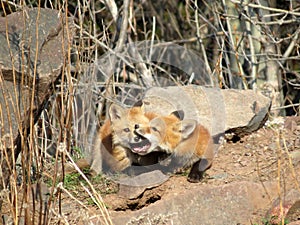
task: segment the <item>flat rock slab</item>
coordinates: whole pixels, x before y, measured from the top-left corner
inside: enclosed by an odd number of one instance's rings
[[[39,82],[43,83],[45,78],[46,83],[56,78],[65,62],[64,58],[67,52],[69,43],[72,39],[74,31],[74,26],[71,19],[66,20],[66,16],[57,10],[41,8],[34,8],[32,9],[26,9],[22,11],[13,13],[5,17],[0,17],[0,41],[1,45],[0,54],[0,66],[5,80],[13,81],[15,80],[20,82],[23,77],[23,82],[32,82],[34,72],[33,71],[35,67]],[[14,77],[12,71],[16,72]]]
[[[129,199],[133,199],[138,197],[140,195],[147,189],[149,189],[158,186],[163,183],[169,179],[169,177],[158,170],[154,170],[154,171],[149,172],[138,175],[139,176],[125,178],[118,180],[115,182],[119,183],[119,190],[118,195],[125,197]]]
[[[2,117],[5,124],[0,124],[1,131],[0,136],[9,135],[17,136],[19,130],[28,128],[29,118],[29,108],[31,104],[32,94],[34,94],[34,104],[33,106],[34,116],[37,117],[40,110],[45,99],[51,95],[51,86],[60,74],[62,69],[66,62],[65,58],[74,33],[74,27],[72,19],[68,18],[58,10],[45,9],[41,8],[32,8],[10,14],[5,17],[0,17],[0,69],[5,81],[0,81],[0,107],[2,110]],[[11,133],[10,127],[13,128]]]
[[[8,160],[1,162],[2,175],[4,183],[8,182],[11,171],[7,166],[14,165],[13,158],[17,159],[21,149],[21,144],[27,140],[26,133],[32,122],[36,122],[45,106],[45,103],[51,95],[56,81],[60,75],[63,68],[68,62],[67,54],[73,39],[74,27],[72,19],[61,13],[61,11],[41,8],[33,8],[10,14],[5,17],[0,17],[0,63],[1,77],[5,79],[0,79],[0,115],[2,123],[0,121],[0,137],[2,137],[2,146],[1,150],[5,148]],[[2,183],[0,183],[0,192],[2,188]],[[2,201],[0,198],[0,210]],[[13,153],[15,157],[11,157]]]
[[[164,88],[155,87],[151,88],[147,91],[143,100],[146,111],[153,111],[165,115],[169,114],[176,110],[183,110],[185,114],[185,118],[190,118],[196,120],[208,128],[213,136],[217,136],[225,132],[231,132],[238,136],[242,136],[250,133],[262,127],[267,118],[271,103],[270,99],[252,90],[240,90],[228,89],[208,88],[201,86],[190,85],[188,86],[172,86]]]
[[[114,225],[133,224],[179,224],[192,225],[196,224],[207,225],[224,225],[241,224],[246,225],[251,224],[251,215],[260,209],[265,208],[270,204],[270,200],[267,196],[273,197],[277,195],[276,182],[261,184],[250,182],[237,182],[217,187],[203,184],[195,185],[179,193],[174,193],[164,196],[158,201],[148,206],[137,211],[111,212],[112,221]],[[268,194],[264,191],[268,189]],[[162,223],[157,223],[158,220]]]

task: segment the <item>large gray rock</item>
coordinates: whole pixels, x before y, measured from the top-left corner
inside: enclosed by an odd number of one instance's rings
[[[231,132],[241,137],[242,136],[250,133],[262,127],[267,118],[271,103],[270,99],[252,90],[243,90],[208,88],[201,86],[190,85],[188,86],[172,86],[164,88],[154,87],[147,91],[143,100],[145,104],[146,111],[153,111],[165,115],[177,110],[183,110],[185,114],[185,118],[195,119],[208,128],[213,136],[224,134],[224,132]]]
[[[13,165],[12,160],[17,158],[21,150],[21,142],[26,143],[29,128],[31,122],[35,123],[43,109],[45,103],[52,93],[55,82],[58,78],[66,62],[67,53],[74,34],[74,25],[71,19],[66,20],[66,16],[61,11],[41,8],[28,9],[24,8],[24,10],[0,18],[0,63],[1,77],[5,79],[0,79],[0,113],[1,121],[5,122],[0,124],[1,151],[7,150],[7,160],[3,160],[1,164],[0,175],[6,183],[10,174],[9,165]],[[1,190],[3,182],[0,183],[0,190]],[[21,138],[24,138],[22,142]]]
[[[179,225],[180,224],[192,225],[196,224],[207,225],[226,225],[239,224],[250,225],[252,214],[268,206],[270,200],[266,196],[266,189],[269,196],[273,198],[277,195],[276,182],[261,184],[242,181],[244,182],[237,182],[222,186],[200,185],[189,186],[189,189],[185,189],[179,193],[173,193],[163,197],[161,200],[137,211],[116,212],[112,212],[111,216],[114,224],[169,224]],[[164,223],[151,223],[151,221],[160,221]]]
[[[68,19],[68,24],[65,16],[60,11],[40,8],[35,8],[13,13],[4,18],[0,18],[0,68],[5,81],[1,82],[0,103],[5,123],[1,125],[2,136],[8,133],[15,137],[18,132],[17,128],[24,129],[28,127],[30,119],[29,112],[32,95],[34,95],[34,99],[33,106],[34,116],[38,117],[42,104],[46,98],[50,96],[53,84],[60,74],[64,64],[68,49],[73,37],[74,27],[72,20]],[[10,126],[12,129],[12,134],[10,134]]]
[[[13,13],[4,18],[0,18],[0,41],[1,45],[0,54],[0,66],[5,80],[14,81],[18,83],[23,79],[23,86],[31,86],[34,76],[34,69],[36,65],[36,79],[38,83],[35,85],[46,85],[55,80],[60,72],[65,62],[64,59],[68,50],[68,44],[72,41],[74,25],[71,19],[68,19],[68,23],[65,22],[66,16],[60,12],[61,11],[41,8],[36,8],[32,9],[25,9],[19,12]],[[46,91],[42,89],[39,91],[43,92]]]

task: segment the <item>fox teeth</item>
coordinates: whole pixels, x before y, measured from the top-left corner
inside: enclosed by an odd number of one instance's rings
[[[146,154],[148,149],[151,147],[151,143],[146,139],[143,140],[137,143],[131,143],[129,144],[132,151],[139,154]]]
[[[134,148],[134,151],[141,152],[147,151],[150,146],[151,145],[147,145],[139,148]]]
[[[144,152],[148,150],[150,146],[151,145],[147,145],[142,147],[137,147],[133,149],[134,151],[139,152]]]

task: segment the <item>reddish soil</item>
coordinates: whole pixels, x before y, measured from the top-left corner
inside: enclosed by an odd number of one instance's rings
[[[278,125],[271,125],[267,128],[263,128],[252,134],[244,137],[235,143],[231,142],[224,143],[219,149],[215,158],[212,166],[207,172],[201,183],[190,183],[186,180],[188,173],[173,175],[169,180],[157,187],[145,191],[141,197],[136,199],[130,200],[120,196],[116,193],[118,188],[116,184],[104,178],[92,179],[91,181],[96,191],[101,194],[110,211],[116,211],[137,210],[162,199],[165,195],[180,193],[194,186],[200,186],[204,184],[219,186],[233,182],[240,181],[252,181],[256,182],[269,181],[280,181],[280,187],[285,190],[295,189],[299,190],[300,164],[300,126],[295,125],[280,129]],[[71,224],[85,224],[86,221],[99,218],[100,212],[99,207],[92,203],[91,198],[79,183],[67,188],[74,198],[71,198],[63,189],[62,194],[62,209],[64,216],[64,220]],[[49,216],[52,217],[51,224],[56,224],[60,217],[58,211],[59,204],[55,203]],[[265,215],[268,209],[264,209],[252,216],[254,221],[260,221]],[[3,212],[10,215],[9,210],[4,204]]]
[[[295,189],[299,188],[300,166],[300,126],[293,127],[292,130],[284,128],[280,129],[278,124],[273,127],[263,128],[252,134],[244,137],[235,143],[231,142],[224,143],[219,149],[214,161],[213,165],[206,173],[205,177],[201,183],[189,183],[186,179],[186,174],[174,175],[166,182],[158,187],[145,191],[141,198],[130,200],[126,199],[115,194],[106,195],[104,198],[105,202],[110,206],[110,210],[136,210],[159,200],[165,195],[179,193],[196,185],[203,185],[203,183],[215,185],[222,185],[237,181],[252,181],[256,182],[277,181],[280,179],[280,186],[286,190]],[[253,216],[253,221],[261,221],[264,217],[268,209],[265,209]]]

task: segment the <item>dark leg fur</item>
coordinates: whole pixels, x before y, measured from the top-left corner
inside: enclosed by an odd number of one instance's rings
[[[205,170],[209,168],[210,167],[209,162],[205,159],[200,159],[200,160],[194,163],[188,176],[188,181],[194,183],[200,182],[203,177]]]

